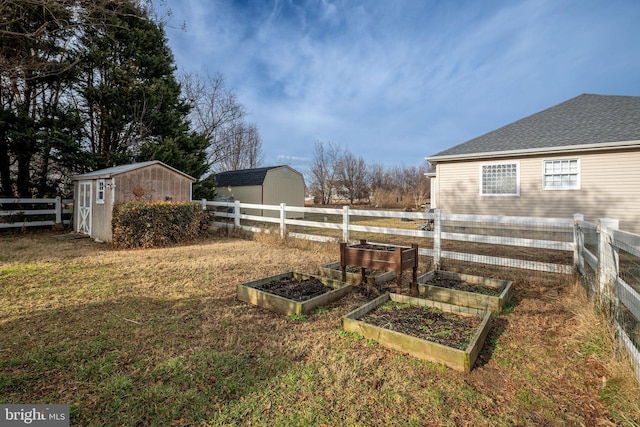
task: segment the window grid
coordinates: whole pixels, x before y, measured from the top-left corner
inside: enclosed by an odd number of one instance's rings
[[[579,167],[577,159],[567,159],[565,160],[554,160],[544,161],[544,168],[543,189],[579,189]]]
[[[104,203],[105,195],[105,181],[103,180],[98,180],[97,182],[96,203]]]
[[[518,195],[518,163],[509,163],[507,164],[496,164],[482,165],[481,190],[481,195]]]

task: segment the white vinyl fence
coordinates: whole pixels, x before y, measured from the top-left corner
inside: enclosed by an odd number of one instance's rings
[[[61,225],[67,225],[71,222],[70,217],[73,211],[71,207],[73,200],[57,197],[55,198],[0,198],[0,229],[34,227]]]
[[[576,266],[588,289],[599,302],[601,307],[607,311],[615,325],[619,344],[628,352],[638,380],[640,378],[640,235],[618,230],[618,223],[617,219],[603,218],[596,224],[583,221],[581,217],[577,215],[575,228],[578,252]]]
[[[351,233],[358,232],[405,236],[409,239],[420,239],[419,254],[431,257],[436,268],[445,260],[451,260],[521,269],[532,272],[571,274],[577,271],[590,292],[600,301],[605,301],[610,310],[611,318],[617,327],[619,343],[630,356],[636,375],[640,379],[640,236],[619,230],[617,220],[604,218],[597,224],[585,222],[582,215],[577,214],[572,218],[541,218],[446,214],[437,209],[432,212],[408,212],[350,209],[347,205],[340,209],[297,207],[282,205],[263,205],[234,202],[212,202],[201,200],[203,209],[215,211],[215,217],[226,221],[215,221],[218,226],[239,228],[255,232],[269,232],[265,228],[245,223],[249,221],[275,224],[281,235],[319,241],[351,241]],[[411,221],[416,229],[366,226],[350,223],[353,217],[396,218],[400,221]],[[540,251],[554,255],[551,260],[527,259],[526,253]],[[341,237],[330,237],[311,233],[312,229],[339,230]],[[323,221],[290,218],[302,214],[324,217]],[[509,248],[525,254],[525,257],[509,257]],[[305,233],[287,231],[293,226],[305,227]],[[473,247],[492,247],[489,253],[479,253]],[[262,212],[262,215],[250,215],[242,212]],[[334,222],[327,221],[327,216],[333,216]]]
[[[570,275],[574,270],[573,262],[562,264],[533,260],[508,258],[497,256],[448,250],[442,245],[445,240],[478,244],[574,252],[573,231],[574,219],[556,218],[517,217],[445,214],[436,209],[432,212],[410,212],[352,209],[345,205],[342,209],[300,207],[282,205],[263,205],[234,202],[213,202],[201,200],[202,208],[214,211],[217,218],[225,218],[229,222],[215,222],[219,226],[232,226],[249,231],[264,232],[264,228],[243,224],[247,221],[276,224],[281,235],[317,241],[351,241],[352,232],[372,233],[383,235],[405,236],[409,238],[425,238],[425,244],[420,245],[419,254],[432,257],[435,265],[439,266],[442,260],[446,259]],[[350,218],[355,217],[394,218],[413,223],[415,229],[369,226],[352,224]],[[340,222],[316,221],[287,218],[292,213],[330,215],[342,217]],[[341,230],[341,239],[311,233],[312,228]],[[302,233],[288,231],[289,226],[309,227],[309,232]],[[262,211],[264,215],[252,215],[241,213],[247,211]],[[265,211],[276,212],[277,216],[268,216]],[[521,230],[527,230],[527,235],[523,234]]]

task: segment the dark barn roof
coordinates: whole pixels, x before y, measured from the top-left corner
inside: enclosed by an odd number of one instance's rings
[[[282,166],[272,166],[270,167],[265,167],[232,171],[222,172],[215,175],[215,182],[218,187],[232,187],[239,186],[262,185],[268,171]]]
[[[487,153],[511,152],[569,148],[572,146],[634,141],[640,140],[640,97],[632,96],[616,96],[584,94],[564,102],[448,149],[433,155],[429,159],[437,160],[441,157],[453,156],[462,158]]]

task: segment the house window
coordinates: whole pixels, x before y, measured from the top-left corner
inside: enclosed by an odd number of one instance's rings
[[[519,162],[505,163],[485,164],[481,165],[480,174],[481,187],[480,189],[481,195],[489,195],[510,196],[519,195],[519,186],[520,182],[519,169]]]
[[[97,181],[96,202],[98,204],[104,204],[105,200],[105,181],[102,179],[98,180]]]
[[[545,160],[543,168],[543,189],[548,190],[553,190],[580,189],[580,174],[579,159],[567,159],[565,160]]]

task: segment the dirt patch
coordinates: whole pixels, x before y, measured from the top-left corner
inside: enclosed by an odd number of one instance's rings
[[[352,273],[361,274],[363,268],[355,266],[347,265],[346,268],[346,272],[348,273]],[[376,270],[369,268],[365,268],[365,275],[367,276],[371,276],[380,274],[384,273],[384,271]],[[341,267],[339,265],[336,267],[331,270],[342,271]]]
[[[256,287],[256,289],[292,300],[299,302],[306,301],[333,290],[332,288],[325,285],[318,278],[313,278],[302,280],[287,278],[277,279]]]
[[[380,327],[461,350],[466,349],[482,320],[476,317],[469,317],[443,312],[437,308],[429,307],[419,307],[390,301],[375,309],[358,320]]]
[[[504,289],[506,285],[503,285],[499,287],[490,287],[477,284],[472,284],[461,280],[449,278],[448,277],[436,276],[422,283],[424,284],[462,291],[477,293],[492,296],[499,296]]]
[[[396,247],[392,246],[388,246],[369,244],[357,244],[355,245],[351,245],[347,247],[352,248],[361,249],[372,250],[390,252],[394,252]]]

